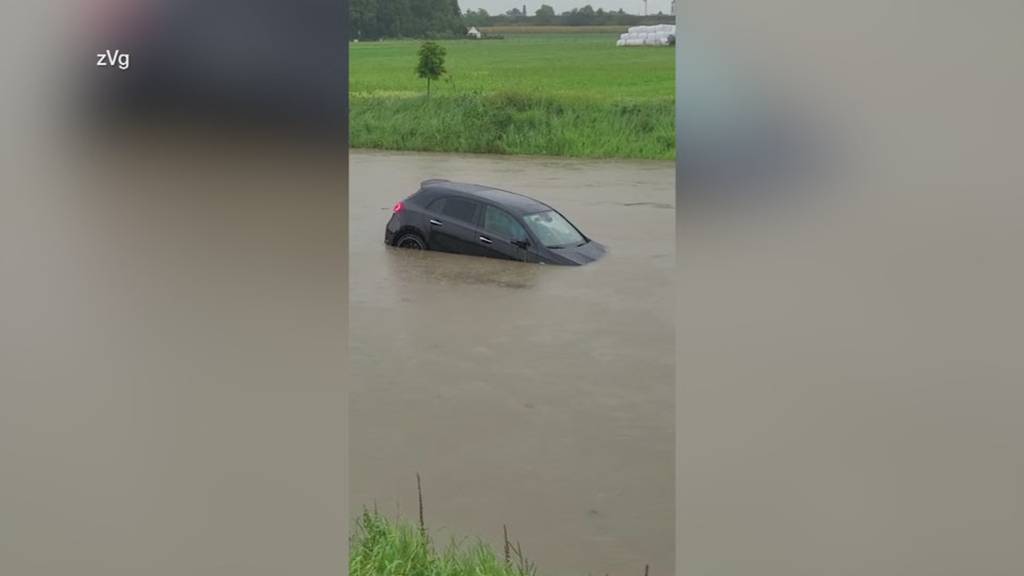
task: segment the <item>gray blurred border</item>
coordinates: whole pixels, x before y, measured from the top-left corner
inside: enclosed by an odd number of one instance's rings
[[[1022,488],[1024,481],[1023,357],[1024,327],[1020,163],[1024,82],[1021,2],[690,2],[681,3],[678,84],[677,563],[678,574],[1014,575],[1024,573]]]
[[[4,11],[3,52],[20,55],[3,92],[3,162],[0,183],[0,575],[342,574],[347,568],[347,152],[347,102],[340,98],[333,113],[336,139],[310,138],[300,131],[242,130],[202,119],[143,119],[118,126],[101,126],[82,115],[80,66],[92,73],[96,58],[76,44],[91,4],[27,3]],[[337,35],[322,44],[323,53],[303,56],[336,63],[335,93],[347,95],[347,2],[338,3]]]

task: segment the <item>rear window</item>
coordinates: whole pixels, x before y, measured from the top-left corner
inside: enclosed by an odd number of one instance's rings
[[[451,197],[440,200],[438,208],[436,208],[439,213],[449,218],[467,223],[475,223],[476,219],[477,203],[462,198]]]

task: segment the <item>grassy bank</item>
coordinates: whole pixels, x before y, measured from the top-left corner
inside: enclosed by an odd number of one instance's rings
[[[500,557],[488,546],[480,542],[470,545],[460,545],[454,542],[439,548],[431,540],[428,534],[414,524],[389,519],[375,512],[367,511],[358,520],[350,551],[350,576],[535,576],[535,569],[516,546],[509,545]]]
[[[448,51],[449,78],[434,84],[432,97],[425,97],[425,82],[415,77],[413,71],[418,41],[361,42],[350,47],[351,143],[353,147],[407,150],[553,155],[557,156],[674,159],[674,50],[658,48],[616,48],[615,34],[605,33],[554,33],[511,35],[502,40],[484,41],[458,40],[440,42]]]
[[[609,100],[528,95],[511,93],[443,95],[431,97],[365,96],[353,97],[350,124],[351,143],[354,147],[400,150],[422,150],[450,152],[662,159],[674,159],[675,136],[674,125],[674,103],[666,100]]]

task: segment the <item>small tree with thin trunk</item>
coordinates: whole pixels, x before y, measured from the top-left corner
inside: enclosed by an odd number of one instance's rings
[[[446,52],[445,48],[433,42],[427,41],[422,44],[419,50],[419,59],[415,70],[418,77],[426,79],[427,83],[427,96],[430,97],[430,88],[432,80],[436,80],[446,73],[445,64],[445,60]]]

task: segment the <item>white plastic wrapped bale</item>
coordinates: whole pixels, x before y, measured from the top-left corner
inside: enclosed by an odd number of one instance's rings
[[[617,46],[668,46],[673,44],[675,39],[675,25],[662,24],[661,25],[645,26],[638,26],[630,27],[626,33],[621,34],[617,42]]]

